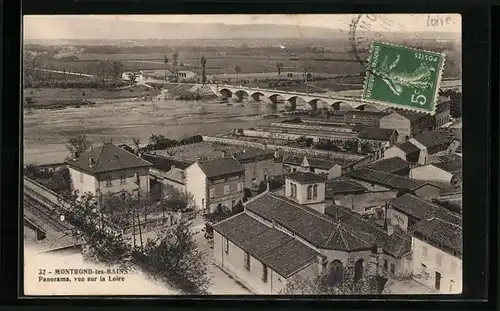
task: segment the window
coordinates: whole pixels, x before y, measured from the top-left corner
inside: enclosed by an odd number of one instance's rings
[[[234,207],[235,205],[235,200],[232,200],[231,203],[231,207]]]
[[[294,168],[293,167],[292,172],[296,172],[297,170],[298,169]]]
[[[313,198],[316,199],[318,198],[318,185],[314,185],[313,188]]]
[[[427,258],[427,248],[426,246],[422,246],[422,256],[423,258]]]
[[[262,282],[263,281],[265,283],[267,283],[268,277],[268,269],[266,265],[262,264],[263,268]]]
[[[239,182],[241,183],[238,183],[238,192],[244,191],[243,190],[243,183]]]
[[[126,179],[125,175],[121,175],[120,178],[120,183],[121,185],[126,184]]]
[[[225,245],[224,250],[226,254],[229,254],[229,240],[227,239],[225,239]]]
[[[107,176],[106,179],[106,187],[111,187],[112,185],[112,180],[111,176]]]
[[[297,186],[296,184],[292,184],[293,193],[293,197],[296,198],[297,196]]]
[[[80,173],[80,183],[83,183],[84,181],[84,177],[83,173]]]
[[[210,198],[214,198],[215,196],[215,188],[211,188],[213,189],[210,189],[210,195],[209,193]]]
[[[230,186],[229,185],[225,185],[224,188],[224,194],[229,194],[230,190]]]
[[[310,185],[309,187],[308,185],[307,192],[307,200],[311,200],[312,198],[313,187]]]
[[[384,260],[384,269],[387,270],[388,268],[388,261],[386,260]]]
[[[244,265],[246,270],[250,271],[250,257],[249,253],[245,252],[244,255]]]
[[[436,264],[439,266],[441,266],[442,262],[442,257],[443,257],[441,253],[437,253],[436,256]]]
[[[395,264],[394,265],[392,262],[391,267],[390,269],[391,273],[395,273]]]

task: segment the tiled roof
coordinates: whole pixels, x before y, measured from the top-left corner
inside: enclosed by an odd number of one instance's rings
[[[393,234],[389,235],[387,233],[383,228],[371,220],[365,219],[359,214],[346,207],[333,205],[325,208],[325,214],[340,222],[349,224],[360,232],[371,235],[374,239],[376,245],[381,247],[387,253],[397,258],[398,258],[408,253],[411,249],[411,236],[402,231],[395,230]]]
[[[246,163],[254,161],[258,159],[270,159],[274,158],[274,151],[264,150],[254,148],[250,148],[246,149],[246,148],[241,151],[234,153],[234,156],[242,163]]]
[[[392,138],[391,137],[395,131],[394,129],[390,129],[374,127],[364,127],[360,132],[358,138],[363,139],[371,140],[388,141]]]
[[[389,173],[378,171],[372,169],[366,168],[360,168],[360,169],[350,172],[349,176],[353,179],[367,182],[384,186],[388,188],[394,189],[405,190],[413,190],[427,183],[426,182],[413,180],[397,175]]]
[[[437,156],[433,156],[433,157],[436,161],[434,162],[445,162],[458,161],[462,161],[462,156],[455,154],[447,154],[445,155]]]
[[[343,178],[335,178],[337,179],[328,180],[326,183],[325,198],[333,198],[335,194],[362,193],[366,191],[366,188],[352,180],[347,180]]]
[[[82,153],[76,161],[71,160],[65,161],[71,166],[93,174],[118,170],[133,168],[153,166],[151,163],[132,154],[110,143],[106,143],[103,145],[92,149],[92,150]],[[90,166],[90,162],[89,158],[93,158],[94,165]]]
[[[286,177],[302,183],[317,182],[323,182],[327,179],[323,176],[319,175],[309,172],[294,172],[287,174]]]
[[[418,233],[435,242],[445,247],[458,253],[461,258],[463,243],[463,236],[462,217],[458,214],[448,211],[443,208],[439,208],[431,217],[426,218],[414,225],[413,231]]]
[[[308,242],[317,247],[323,249],[329,249],[347,251],[353,251],[369,249],[373,246],[373,239],[371,236],[357,232],[357,229],[341,222],[337,222],[327,216],[312,209],[271,193],[267,193],[262,196],[250,201],[245,204],[245,209],[269,221],[273,221],[294,233]]]
[[[375,162],[368,165],[367,164],[367,168],[373,169],[373,170],[385,172],[393,174],[402,170],[410,168],[410,164],[404,160],[398,157],[391,157],[393,158],[383,159]]]
[[[405,117],[409,120],[412,121],[416,121],[421,118],[425,116],[427,114],[404,109],[392,108],[387,109],[390,111],[390,110],[394,111],[400,115]]]
[[[457,160],[453,161],[437,163],[433,163],[432,165],[441,169],[445,171],[453,173],[458,172],[460,172],[462,169],[462,160]]]
[[[339,163],[335,161],[325,159],[310,157],[306,157],[310,167],[328,170]],[[288,164],[299,166],[302,164],[304,157],[298,156],[287,156],[283,161],[283,163]]]
[[[318,158],[311,158],[307,157],[307,161],[308,161],[310,167],[318,168],[328,170],[332,168],[332,167],[336,165],[340,165],[339,163],[331,160],[322,159]]]
[[[176,182],[184,184],[186,180],[185,179],[185,175],[184,170],[183,170],[179,168],[175,168],[170,170],[164,174],[166,178],[176,181]]]
[[[420,150],[419,148],[410,142],[408,141],[402,143],[397,145],[397,147],[407,154],[407,155],[415,152],[419,152]]]
[[[427,148],[431,148],[437,146],[443,145],[445,144],[449,144],[453,139],[452,135],[444,133],[445,132],[439,131],[429,131],[431,132],[426,132],[418,134],[416,134],[413,138]]]
[[[232,157],[225,157],[223,158],[213,159],[199,162],[199,165],[208,178],[224,175],[234,174],[236,173],[243,172],[243,168],[240,162]]]
[[[174,167],[181,169],[185,169],[192,164],[191,162],[160,156],[148,154],[143,154],[141,157],[151,163],[152,163],[153,167],[156,169],[166,172],[170,171],[173,165]]]
[[[401,196],[392,200],[389,204],[395,209],[399,211],[416,219],[420,220],[424,219],[427,214],[436,210],[439,207],[433,204],[410,194],[405,194]]]
[[[289,235],[266,225],[245,213],[241,213],[236,216],[230,218],[215,225],[213,229],[229,240],[274,271],[286,278],[290,276],[298,270],[316,261],[320,254],[316,251]]]

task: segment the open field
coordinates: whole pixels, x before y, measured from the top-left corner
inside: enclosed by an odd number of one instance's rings
[[[89,101],[99,102],[99,100],[122,99],[141,97],[151,95],[155,95],[157,92],[143,86],[136,86],[127,88],[114,90],[96,89],[76,89],[44,88],[28,88],[23,91],[23,96],[32,98],[33,100],[32,108],[50,108],[64,102],[72,102],[85,99]]]

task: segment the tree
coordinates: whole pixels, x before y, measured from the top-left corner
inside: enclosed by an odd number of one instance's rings
[[[239,65],[235,65],[234,69],[236,73],[237,77],[238,80],[238,76],[241,71],[241,67]]]
[[[355,266],[351,260],[345,268],[341,268],[335,271],[331,270],[324,274],[315,276],[311,278],[307,278],[297,275],[293,276],[287,283],[286,287],[279,294],[288,295],[365,295],[382,294],[388,278],[371,274],[369,267],[365,264],[363,276],[357,281],[355,281]]]
[[[117,80],[120,78],[121,70],[122,72],[123,64],[119,61],[113,61],[111,64],[111,68],[110,68],[114,79]]]
[[[135,73],[131,73],[127,76],[129,77],[129,81],[132,85],[133,84],[136,82],[137,77]]]
[[[175,68],[178,64],[178,60],[179,54],[178,52],[174,52],[172,56],[173,64],[173,65]]]
[[[133,138],[132,139],[132,140],[134,148],[134,153],[137,155],[139,153],[140,145],[141,141],[140,138],[135,137]]]
[[[283,67],[283,63],[281,62],[277,62],[276,65],[279,77],[281,75],[281,71]]]
[[[122,264],[130,257],[131,251],[130,245],[120,232],[108,223],[107,219],[103,216],[97,200],[92,194],[88,193],[73,202],[74,206],[70,209],[60,206],[59,209],[63,214],[68,222],[76,228],[72,232],[73,236],[78,240],[83,240],[86,244],[83,254],[86,259],[113,264]]]
[[[167,65],[169,60],[165,54],[164,56],[165,72],[164,71],[165,75],[165,82],[167,79]]]
[[[202,84],[205,84],[206,80],[206,62],[207,62],[205,57],[203,55],[200,60],[200,62],[202,66]]]
[[[67,142],[65,146],[68,151],[69,151],[71,155],[79,155],[84,152],[90,149],[91,148],[93,143],[88,139],[86,135],[82,134],[79,135],[70,137]]]
[[[161,203],[159,207],[162,210],[181,211],[185,210],[190,207],[190,206],[194,201],[194,196],[190,193],[185,191],[181,191],[177,189],[170,185],[165,185],[163,191],[161,199]]]
[[[222,205],[218,205],[213,212],[204,215],[205,220],[210,222],[213,223],[217,223],[226,219],[233,215],[230,209]]]
[[[148,239],[142,255],[138,256],[139,261],[145,264],[145,268],[157,276],[165,280],[186,293],[193,294],[207,294],[211,282],[211,278],[208,272],[208,264],[209,260],[206,254],[198,248],[197,242],[194,237],[194,233],[191,229],[191,224],[185,220],[181,220],[180,223],[173,228],[166,229],[159,233],[157,239]]]

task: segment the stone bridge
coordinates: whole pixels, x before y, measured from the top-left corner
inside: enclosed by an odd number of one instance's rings
[[[245,95],[255,101],[261,101],[263,97],[269,99],[274,105],[278,104],[279,100],[283,100],[292,106],[292,110],[295,110],[297,106],[297,99],[301,99],[306,104],[306,108],[311,109],[319,109],[326,108],[338,110],[343,105],[347,105],[353,108],[364,108],[368,106],[371,106],[378,110],[376,106],[367,103],[355,98],[350,98],[346,97],[329,95],[321,93],[307,93],[291,91],[265,89],[240,86],[224,85],[209,85],[210,89],[218,96],[223,97],[234,97],[239,100],[242,100]]]
[[[269,99],[273,105],[277,105],[280,100],[282,100],[289,104],[294,111],[297,107],[297,100],[300,99],[305,103],[306,109],[330,109],[337,110],[346,105],[350,108],[365,110],[381,110],[380,106],[367,103],[358,98],[352,97],[347,97],[336,95],[329,95],[325,93],[308,93],[271,89],[255,88],[251,87],[230,85],[212,84],[207,84],[213,93],[220,97],[233,97],[240,101],[246,96],[258,102],[265,98]],[[442,82],[441,90],[452,89],[461,89],[461,80],[449,80]]]

